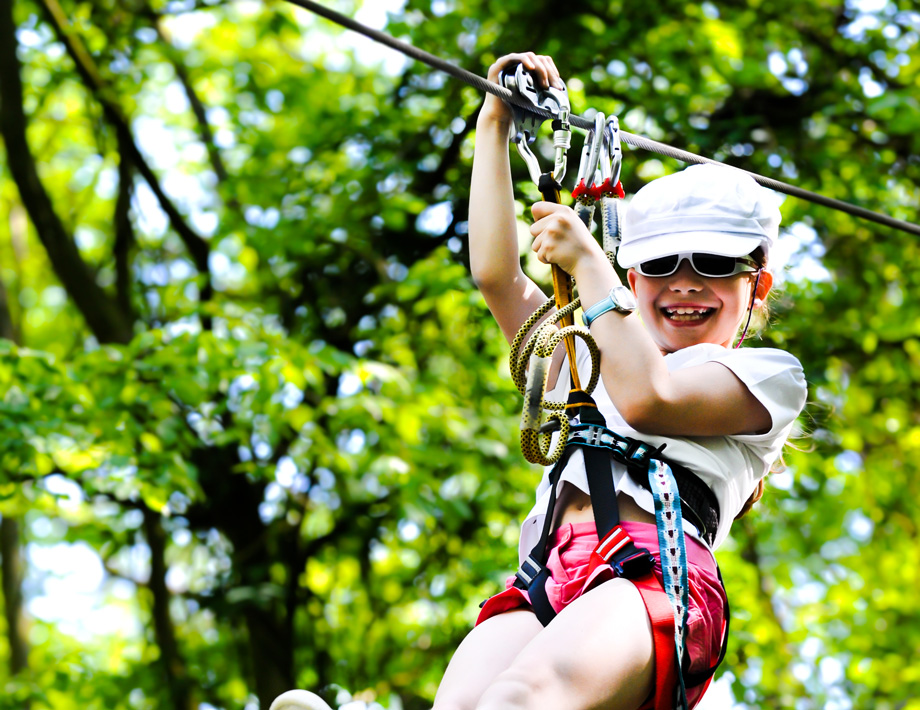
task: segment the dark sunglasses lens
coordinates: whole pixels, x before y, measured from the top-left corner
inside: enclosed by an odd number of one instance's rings
[[[710,276],[725,276],[730,274],[734,271],[737,260],[733,257],[708,254],[693,254],[693,263],[696,269],[700,274]]]
[[[661,276],[670,274],[675,271],[679,257],[678,255],[663,257],[641,263],[641,272],[646,275],[651,276]]]

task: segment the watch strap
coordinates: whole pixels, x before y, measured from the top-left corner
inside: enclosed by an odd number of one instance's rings
[[[614,292],[620,289],[626,290],[626,286],[619,286],[613,288],[605,298],[583,311],[583,322],[586,327],[590,327],[590,324],[600,316],[609,311],[614,310],[626,314],[630,313],[634,309],[622,306],[614,297]]]

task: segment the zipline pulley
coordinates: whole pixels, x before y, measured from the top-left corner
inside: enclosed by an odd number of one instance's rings
[[[553,121],[555,156],[552,178],[557,184],[563,181],[566,171],[568,150],[571,146],[570,105],[566,87],[538,89],[531,74],[520,63],[502,70],[499,77],[500,84],[511,91],[516,103],[509,103],[513,115],[514,135],[512,139],[528,168],[532,180],[539,186],[542,174],[536,157],[530,147],[543,123],[547,120],[545,111],[554,115]],[[531,105],[535,110],[528,110],[523,104]]]

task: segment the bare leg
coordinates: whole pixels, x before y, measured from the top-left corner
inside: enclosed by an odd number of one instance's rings
[[[451,660],[439,687],[435,700],[434,710],[474,710],[484,692],[501,672],[507,670],[523,648],[544,630],[534,614],[526,609],[509,611],[486,620],[471,631],[458,648]]]
[[[640,595],[631,583],[622,579],[614,579],[595,588],[563,610],[545,629],[540,630],[515,658],[508,669],[497,674],[475,708],[479,710],[635,710],[648,698],[654,687],[654,649],[651,625]]]

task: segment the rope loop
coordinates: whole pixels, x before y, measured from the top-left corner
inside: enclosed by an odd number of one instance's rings
[[[527,462],[545,466],[551,465],[560,459],[567,444],[571,427],[568,417],[563,412],[554,412],[547,418],[547,424],[553,421],[558,422],[559,435],[555,446],[551,450],[552,431],[543,431],[539,428],[535,429],[521,429],[521,435],[520,439],[522,452]]]
[[[584,390],[588,395],[596,389],[600,373],[600,350],[587,328],[575,325],[558,328],[557,324],[580,307],[580,300],[576,299],[551,315],[525,343],[528,334],[534,327],[554,307],[554,300],[550,299],[533,313],[518,331],[512,343],[509,364],[513,380],[524,398],[521,420],[521,446],[524,457],[529,462],[542,465],[550,465],[559,459],[567,442],[570,423],[565,413],[566,401],[547,401],[544,396],[553,354],[560,343],[570,336],[581,338],[589,350],[592,365],[588,384]],[[543,421],[544,412],[550,412],[546,422],[555,421],[559,423],[560,434],[555,447],[551,449],[551,436],[546,434],[547,429]]]

